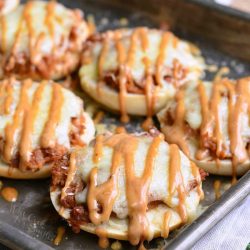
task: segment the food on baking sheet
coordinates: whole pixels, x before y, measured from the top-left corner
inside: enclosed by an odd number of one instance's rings
[[[243,78],[236,81],[225,79],[218,80],[213,83],[209,82],[201,82],[196,86],[188,86],[178,91],[174,100],[169,102],[164,109],[158,115],[162,131],[165,135],[166,141],[170,143],[176,143],[182,150],[187,155],[200,167],[210,173],[224,175],[241,175],[250,169],[249,153],[250,133],[250,122],[249,118],[250,106],[250,78]]]
[[[152,133],[129,134],[125,133],[98,135],[94,141],[90,143],[88,147],[75,151],[56,162],[52,170],[51,199],[58,213],[65,218],[76,232],[81,229],[95,234],[101,238],[99,242],[102,247],[107,247],[107,237],[130,241],[134,246],[145,240],[151,240],[155,237],[167,237],[169,231],[185,223],[196,214],[196,209],[203,194],[201,184],[204,172],[200,173],[198,167],[183,154],[175,144],[170,145],[165,142],[162,134]]]
[[[190,44],[179,39],[170,32],[165,32],[155,29],[151,29],[144,27],[131,29],[120,29],[100,34],[96,34],[88,39],[85,44],[80,72],[81,85],[84,90],[97,101],[112,110],[121,112],[123,122],[128,121],[128,114],[135,115],[146,115],[150,117],[165,105],[166,101],[171,97],[173,97],[176,91],[180,86],[200,77],[203,71],[203,64],[199,55],[193,55]]]
[[[0,16],[4,14],[6,14],[14,10],[18,5],[20,1],[18,0],[0,0]]]
[[[51,164],[67,152],[73,147],[86,145],[94,136],[94,126],[92,121],[88,114],[84,112],[82,100],[69,91],[63,88],[58,84],[45,80],[39,83],[29,79],[21,81],[16,80],[13,78],[9,78],[0,82],[0,176],[23,179],[38,178],[49,176],[51,171]]]
[[[74,70],[75,70],[79,62],[82,45],[89,34],[88,27],[82,16],[81,10],[70,10],[55,1],[46,2],[40,1],[28,1],[26,4],[18,6],[14,11],[8,14],[1,16],[0,27],[0,79],[8,75],[14,75],[19,78],[46,79],[57,79],[66,76]]]

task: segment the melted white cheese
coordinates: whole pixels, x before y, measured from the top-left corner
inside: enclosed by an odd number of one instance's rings
[[[173,68],[173,62],[176,58],[182,64],[184,68],[188,69],[188,73],[183,82],[187,82],[189,80],[196,79],[200,76],[204,66],[202,61],[197,57],[193,55],[189,44],[183,40],[179,40],[175,49],[173,45],[175,39],[171,35],[163,53],[164,57],[161,73],[161,81],[164,83],[162,87],[170,89],[174,87],[163,78],[166,73],[166,67]],[[161,40],[162,40],[163,32],[158,30],[151,29],[147,29],[148,48],[144,51],[141,44],[141,39],[137,39],[133,58],[134,58],[133,64],[130,68],[131,75],[136,82],[141,82],[145,74],[145,66],[143,61],[146,56],[150,61],[150,72],[154,72],[156,68],[156,61],[158,57]],[[97,65],[103,44],[100,42],[94,42],[90,50],[92,57],[91,63],[84,64],[80,71],[80,75],[83,81],[94,83],[98,82],[98,70]],[[108,44],[108,50],[103,65],[103,72],[115,70],[119,68],[117,57],[117,51],[114,39],[109,39]],[[122,35],[120,41],[125,50],[125,54],[128,55],[129,48],[131,43],[131,39],[132,29],[128,30],[121,30]]]
[[[170,197],[169,190],[169,145],[163,141],[160,144],[153,166],[153,173],[149,188],[148,197],[149,202],[154,201],[161,201],[170,207],[177,207],[179,200],[177,192],[175,192],[173,196]],[[97,184],[99,185],[105,182],[109,179],[112,162],[113,149],[107,146],[104,146],[102,156],[98,164],[93,163],[93,154],[94,150],[93,146],[88,146],[87,148],[77,151],[76,165],[79,173],[84,182],[88,184],[89,174],[94,167],[98,167]],[[113,212],[115,212],[118,218],[126,218],[128,214],[127,200],[126,195],[126,179],[124,162],[122,161],[119,169],[118,180],[118,187],[119,193],[113,205]],[[138,146],[135,152],[134,161],[134,168],[136,176],[141,177],[144,170],[147,152],[152,142],[152,137],[140,136]],[[191,181],[195,179],[192,173],[191,164],[190,160],[180,151],[181,161],[181,171],[183,178],[185,189],[189,190],[188,186]],[[185,204],[187,207],[188,211],[194,211],[197,204],[197,192],[195,188],[187,198]],[[88,187],[87,185],[84,190],[76,195],[76,199],[78,203],[85,203]]]
[[[83,142],[87,143],[93,138],[94,132],[94,126],[92,121],[88,115],[83,112],[83,103],[81,99],[76,96],[70,91],[62,87],[61,89],[63,96],[63,104],[60,111],[60,109],[57,110],[60,112],[60,121],[56,124],[55,133],[55,139],[56,143],[70,149],[70,140],[69,135],[72,130],[72,125],[71,120],[73,117],[78,118],[83,115],[85,120],[84,123],[85,128],[84,132],[81,136]],[[49,118],[49,114],[51,105],[53,90],[53,83],[48,83],[45,87],[43,91],[36,117],[34,123],[32,134],[32,148],[34,149],[39,148],[42,134],[44,130],[45,125]],[[13,97],[10,108],[10,114],[0,114],[0,137],[5,139],[5,129],[7,125],[12,123],[15,112],[20,99],[20,90],[23,83],[16,81],[13,84],[13,91],[12,95]],[[18,130],[15,136],[15,145],[14,152],[19,151],[18,146],[20,142],[21,130],[23,126],[23,122],[21,119]],[[28,91],[29,103],[32,103],[35,92],[39,85],[39,83],[33,82],[31,86]],[[0,96],[0,105],[2,105],[5,99],[4,96]],[[31,105],[28,111],[31,109]]]
[[[185,105],[185,121],[189,124],[192,129],[197,130],[201,128],[202,122],[202,117],[200,99],[199,93],[197,87],[194,83],[186,86],[184,99]],[[222,96],[218,104],[219,116],[219,122],[221,126],[221,130],[223,142],[228,148],[230,145],[229,131],[228,116],[229,111],[228,108],[228,96]],[[249,116],[247,111],[245,110],[242,115],[240,121],[240,130],[244,141],[248,143],[250,136],[250,121]],[[159,117],[164,117],[164,116],[168,110],[175,110],[176,105],[176,101],[174,100],[169,101],[165,109],[159,113]],[[212,100],[211,99],[213,84],[212,82],[203,82],[208,100]],[[163,122],[160,126],[164,126]],[[191,138],[188,139],[192,140]]]

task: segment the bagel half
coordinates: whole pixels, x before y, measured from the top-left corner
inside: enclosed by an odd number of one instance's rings
[[[204,68],[200,55],[194,53],[187,42],[180,40],[171,33],[144,27],[130,29],[119,29],[117,30],[95,35],[89,38],[85,45],[83,54],[82,65],[79,74],[82,88],[98,102],[110,109],[121,113],[123,122],[128,119],[127,114],[135,115],[150,116],[161,109],[169,98],[173,97],[176,91],[180,86],[201,76]]]
[[[43,81],[41,83],[35,82],[29,79],[23,81],[19,81],[13,78],[9,78],[0,82],[0,118],[1,122],[0,131],[0,176],[18,179],[30,179],[46,177],[50,175],[53,162],[69,151],[74,147],[85,146],[93,138],[95,131],[93,121],[83,109],[83,101],[68,90],[53,82]]]
[[[55,1],[43,2],[45,1],[28,1],[27,3],[18,6],[16,9],[9,13],[1,16],[0,29],[1,38],[0,47],[0,79],[12,75],[20,79],[31,78],[35,80],[48,79],[58,79],[66,76],[76,69],[79,63],[83,43],[89,34],[89,30],[87,24],[83,19],[81,10],[70,10]]]
[[[165,134],[166,140],[170,143],[176,143],[199,167],[212,174],[227,175],[242,175],[250,169],[249,149],[250,135],[250,123],[249,119],[250,99],[250,78],[243,78],[237,81],[226,79],[217,80],[213,83],[209,82],[202,82],[195,86],[187,86],[180,90],[173,101],[169,101],[165,108],[157,115],[161,125],[161,131]]]
[[[20,1],[18,0],[0,0],[0,16],[8,13],[14,10],[18,5]]]
[[[86,148],[73,151],[70,156],[66,156],[55,164],[52,171],[51,198],[53,205],[60,215],[67,220],[75,231],[83,230],[97,235],[102,240],[107,237],[122,240],[128,240],[133,246],[145,240],[151,240],[155,237],[162,236],[167,237],[168,232],[185,223],[196,215],[196,209],[203,194],[201,187],[201,176],[197,167],[180,151],[176,145],[168,145],[164,140],[162,135],[138,134],[129,134],[121,133],[113,135],[98,135],[95,140]]]

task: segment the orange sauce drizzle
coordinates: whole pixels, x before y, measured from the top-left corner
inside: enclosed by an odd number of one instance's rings
[[[107,233],[105,229],[100,227],[97,227],[95,231],[96,235],[100,238],[99,239],[98,243],[100,247],[104,249],[109,247],[109,241],[107,235]]]
[[[135,57],[136,50],[137,46],[136,46],[138,41],[139,29],[135,29],[132,33],[132,35],[130,37],[130,45],[128,51],[126,66],[130,69],[133,65]]]
[[[112,163],[110,173],[110,178],[105,182],[97,186],[97,176],[98,172],[97,168],[93,168],[90,175],[89,189],[87,199],[90,221],[96,225],[109,220],[115,200],[118,194],[117,177],[118,179],[118,171],[123,159],[125,164],[126,184],[126,190],[129,214],[129,226],[128,233],[130,242],[135,245],[148,236],[147,234],[148,222],[146,216],[147,207],[148,203],[147,199],[147,195],[154,165],[154,161],[157,154],[160,143],[163,139],[159,136],[154,138],[148,150],[146,158],[145,168],[142,176],[140,177],[135,176],[134,165],[134,156],[138,143],[138,139],[134,136],[127,134],[117,134],[104,140],[104,144],[114,149],[113,150]],[[100,213],[98,205],[102,208]]]
[[[177,93],[176,98],[177,105],[176,110],[176,118],[172,126],[165,126],[162,130],[164,133],[166,139],[169,143],[173,143],[177,144],[186,155],[189,155],[189,151],[188,146],[185,140],[184,124],[185,114],[184,91],[185,90],[181,90]]]
[[[117,61],[119,65],[123,64],[125,62],[126,58],[126,54],[125,49],[120,39],[121,37],[121,32],[117,31],[116,31],[114,35],[115,43],[115,45],[117,53]]]
[[[125,123],[129,122],[129,118],[126,111],[126,102],[125,104],[126,98],[127,90],[126,86],[128,82],[128,75],[130,75],[130,69],[134,62],[134,57],[136,49],[136,46],[138,34],[138,29],[135,29],[130,37],[130,45],[128,49],[128,54],[126,60],[124,64],[120,66],[119,75],[118,80],[119,78],[119,86],[120,90],[119,95],[120,108],[121,112],[121,121]],[[120,53],[120,51],[117,52]]]
[[[163,222],[163,226],[161,234],[161,237],[166,238],[168,237],[169,233],[169,229],[171,216],[171,212],[170,211],[166,211],[168,212],[165,212]]]
[[[121,162],[122,158],[122,154],[124,149],[124,145],[127,145],[125,137],[123,137],[127,135],[120,134],[125,142],[119,144],[121,138],[115,136],[114,140],[109,140],[104,143],[106,144],[110,144],[115,147],[112,160],[111,173],[109,180],[102,184],[98,186],[97,183],[97,168],[93,168],[90,174],[90,178],[89,191],[88,195],[87,200],[89,211],[89,216],[92,222],[97,225],[108,220],[111,214],[113,205],[118,194],[117,178],[118,168]],[[102,208],[102,213],[98,213],[98,203]]]
[[[101,50],[98,60],[98,73],[99,79],[103,79],[103,66],[108,52],[109,46],[109,40],[110,38],[111,37],[107,36],[104,41]],[[98,81],[97,86],[97,92],[99,96],[101,93],[101,87],[103,82],[102,81]]]
[[[35,92],[33,97],[33,101],[31,106],[24,116],[24,120],[23,129],[21,136],[20,145],[20,154],[21,158],[20,165],[21,169],[23,164],[24,165],[24,167],[27,162],[29,162],[31,154],[32,154],[32,134],[33,132],[34,122],[37,116],[39,111],[39,107],[42,97],[44,89],[47,83],[48,82],[42,82],[37,88]]]
[[[43,95],[44,89],[48,81],[44,81],[39,84],[33,95],[31,103],[29,100],[29,90],[32,85],[32,80],[28,79],[20,83],[20,94],[18,103],[14,112],[12,121],[5,126],[5,142],[3,146],[3,159],[9,164],[15,156],[14,148],[19,148],[20,157],[19,168],[24,170],[32,155],[33,148],[32,145],[32,136],[34,128],[34,123],[39,113],[39,108]],[[60,119],[61,110],[63,103],[63,98],[62,87],[57,84],[53,84],[53,94],[50,109],[49,118],[45,125],[41,138],[41,147],[45,148],[54,146],[55,142],[55,129]],[[1,96],[5,90],[8,98],[5,98],[4,107],[6,112],[10,112],[10,107],[12,103],[14,87],[11,82],[15,79],[11,78],[2,83],[0,91]],[[19,138],[19,134],[21,138],[17,140],[17,135]],[[9,173],[11,176],[11,168]]]
[[[146,250],[145,246],[144,245],[144,241],[141,241],[139,246],[138,250]]]
[[[61,242],[65,233],[65,228],[62,226],[61,226],[57,228],[57,234],[53,242],[55,246],[56,244],[56,246],[60,245]]]
[[[213,120],[214,118],[215,125],[214,134],[215,132],[216,144],[217,144],[216,151],[216,155],[218,156],[222,150],[223,139],[222,135],[220,118],[219,109],[219,105],[218,105],[221,99],[220,91],[221,89],[220,85],[215,83],[213,86],[212,99],[213,100],[211,103],[211,111],[212,115],[210,116]],[[211,121],[209,122],[211,122],[210,124],[213,122]]]
[[[201,183],[202,183],[199,171],[199,169],[194,162],[191,162],[191,167],[192,173],[195,178],[196,181],[197,179],[198,184],[196,188],[199,195],[202,200],[204,197],[204,193],[202,189]]]
[[[148,28],[135,28],[130,36],[130,42],[126,55],[126,51],[122,43],[122,31],[117,31],[111,35],[107,34],[107,36],[104,40],[103,44],[98,60],[98,71],[99,79],[97,86],[97,92],[100,92],[100,85],[102,84],[103,72],[103,65],[107,54],[109,42],[110,39],[114,39],[115,43],[115,47],[117,52],[117,59],[119,70],[118,76],[117,76],[119,87],[119,103],[121,115],[121,121],[125,123],[129,122],[129,118],[127,114],[126,107],[127,84],[130,84],[133,80],[131,74],[131,67],[133,66],[135,58],[136,50],[139,43],[143,51],[146,52],[149,45],[148,32]],[[142,126],[146,130],[153,126],[152,116],[154,112],[154,106],[156,97],[157,89],[154,85],[154,81],[152,76],[152,72],[150,72],[150,66],[151,62],[147,56],[142,60],[145,65],[145,70],[146,74],[145,85],[144,89],[146,97],[147,115],[147,119]],[[159,53],[156,60],[156,81],[158,86],[162,86],[161,77],[161,72],[162,66],[164,62],[167,46],[171,37],[172,37],[173,48],[176,48],[178,43],[178,39],[169,32],[164,32],[159,47]]]
[[[130,38],[130,43],[127,55],[126,54],[125,49],[120,39],[122,34],[119,31],[114,33],[115,45],[117,53],[117,59],[119,67],[119,73],[118,77],[119,87],[119,102],[121,114],[121,121],[125,123],[129,121],[129,118],[126,111],[125,97],[127,93],[126,84],[130,81],[131,67],[133,66],[136,49],[138,42],[138,38],[140,38],[141,47],[145,52],[149,45],[147,33],[149,29],[143,28],[135,28]],[[153,80],[150,72],[147,72],[145,91],[146,97],[147,106],[148,114],[148,119],[147,123],[152,123],[151,117],[153,112],[154,97],[151,97],[154,95],[152,90]],[[99,78],[102,79],[103,65],[107,53],[108,47],[108,42],[111,37],[112,36],[108,36],[104,41],[98,61],[98,70]],[[167,44],[167,36],[163,35],[163,39],[158,58],[157,68],[159,69],[164,60],[164,54],[165,48]],[[146,64],[147,64],[146,71],[149,71],[149,62],[148,58],[145,58]],[[102,81],[98,81],[97,88],[99,89],[101,82]]]
[[[4,199],[9,202],[16,202],[16,201],[18,197],[18,192],[15,188],[11,187],[5,187],[1,190],[1,194]]]
[[[29,41],[29,50],[30,54],[31,62],[33,62],[34,53],[35,51],[33,50],[34,38],[34,29],[32,25],[32,20],[31,11],[33,4],[32,2],[27,2],[24,8],[23,15],[23,17],[26,25],[27,25]]]
[[[125,158],[126,186],[126,190],[128,206],[129,214],[129,221],[128,236],[130,240],[131,244],[136,245],[148,237],[148,222],[146,216],[148,200],[148,195],[147,195],[153,171],[154,163],[156,155],[157,155],[159,146],[162,139],[160,136],[154,138],[149,148],[147,153],[145,166],[144,171],[142,177],[136,177],[134,170],[134,154],[130,154]]]
[[[150,72],[150,61],[148,57],[145,57],[143,60],[144,66],[145,64],[146,78],[145,90],[147,109],[147,119],[143,122],[142,127],[145,131],[147,131],[153,126],[153,122],[152,118],[154,111],[154,103],[155,93],[155,89],[153,85],[153,78]]]
[[[125,49],[121,41],[119,40],[121,35],[119,32],[116,32],[114,36],[115,40],[115,44],[117,52],[117,58],[119,66],[119,73],[118,78],[120,91],[119,94],[119,102],[121,113],[121,121],[125,123],[129,121],[129,118],[126,112],[125,104],[126,86],[127,81],[126,76],[126,67],[125,69],[126,54]]]
[[[27,38],[29,53],[30,63],[36,66],[37,64],[37,59],[40,60],[36,55],[38,54],[45,36],[46,36],[46,32],[36,32],[35,26],[33,28],[33,22],[34,14],[32,11],[34,5],[34,1],[28,1],[24,6],[19,20],[18,21],[17,27],[15,30],[13,44],[10,50],[10,59],[13,59],[6,62],[9,63],[5,66],[13,67],[13,61],[15,58],[18,53],[18,49],[22,35],[24,27],[27,28],[27,34],[28,32]],[[54,16],[54,12],[56,4],[56,1],[49,1],[46,5],[46,11],[44,19],[44,25],[47,26],[48,32],[51,37],[51,41],[53,44],[55,31],[54,24],[54,20],[59,21],[60,17]],[[5,51],[7,46],[6,42],[6,21],[3,15],[0,19],[0,25],[2,29],[2,34],[0,34],[1,39],[0,41],[1,47],[0,45],[0,50]],[[55,47],[52,43],[51,55],[55,53]]]
[[[227,95],[228,99],[228,130],[230,142],[229,150],[231,151],[232,157],[232,169],[233,183],[237,182],[236,175],[236,170],[237,166],[245,161],[248,157],[247,150],[241,134],[241,118],[243,114],[248,113],[249,115],[250,105],[249,97],[250,95],[250,84],[249,82],[250,78],[245,78],[238,80],[235,84],[226,79],[217,80],[213,85],[210,101],[209,100],[204,86],[202,82],[198,85],[197,90],[199,94],[201,110],[202,120],[200,131],[199,149],[197,151],[195,157],[200,160],[209,155],[209,151],[206,147],[207,139],[212,138],[216,145],[216,156],[215,160],[218,164],[216,165],[220,166],[220,159],[224,157],[225,153],[225,144],[223,140],[222,125],[220,120],[219,105],[223,96]],[[177,103],[176,112],[176,117],[173,125],[171,126],[166,125],[163,129],[166,139],[170,143],[177,143],[183,151],[187,154],[185,135],[183,129],[183,124],[185,112],[184,105],[184,91],[183,89],[178,92],[176,99]]]
[[[53,23],[53,19],[55,16],[54,14],[56,5],[56,1],[49,1],[47,4],[46,9],[47,11],[46,16],[44,22],[48,29],[49,33],[50,36],[53,43],[52,46],[52,54],[55,53],[55,49],[56,49],[54,41],[54,37],[55,31]],[[41,42],[43,37],[43,33],[42,35],[41,33],[37,40],[36,48],[34,49],[38,49],[40,46],[39,41]]]
[[[214,160],[219,168],[221,164],[220,160],[226,156],[227,150],[231,152],[232,164],[232,168],[233,184],[237,181],[236,177],[237,173],[237,166],[245,162],[249,157],[245,143],[241,132],[242,126],[241,121],[244,114],[250,114],[250,78],[243,78],[234,83],[227,79],[216,80],[213,85],[210,100],[207,95],[205,87],[202,82],[197,87],[201,109],[202,122],[200,128],[199,142],[200,144],[195,156],[199,161],[210,155],[210,149],[207,148],[208,140],[212,140],[216,147],[215,150],[215,156]],[[178,92],[176,99],[177,103],[176,111],[175,109],[176,117],[174,123],[171,127],[167,125],[162,129],[168,142],[178,144],[182,150],[186,153],[186,140],[182,125],[184,121],[185,110],[184,109],[184,91],[183,89]],[[220,116],[219,106],[223,97],[228,99],[228,132],[230,143],[228,147],[224,141],[224,136],[222,132],[222,122]]]
[[[151,118],[152,120],[153,110],[153,92],[154,94],[153,87],[153,80],[152,76],[148,74],[148,76],[146,78],[146,90],[145,88],[146,96],[147,110],[147,114],[148,118]]]
[[[244,110],[244,106],[248,105],[248,109],[249,109],[250,88],[249,86],[244,79],[237,81],[236,90],[236,97],[237,99],[234,106],[234,108],[232,111],[232,100],[231,103],[231,114],[229,118],[229,125],[230,143],[230,147],[232,154],[232,162],[233,184],[237,182],[236,175],[236,169],[237,165],[244,162],[248,157],[247,151],[242,137],[241,135],[241,131],[240,120]],[[248,78],[249,82],[250,78]],[[248,112],[248,110],[245,111],[246,112]]]
[[[103,46],[102,46],[98,61],[98,70],[99,78],[101,78],[102,80],[103,74],[103,65],[105,61],[106,57],[109,47],[109,37],[105,38],[105,39],[103,43]],[[100,81],[99,83],[101,83]]]
[[[4,99],[3,103],[0,108],[0,114],[4,114],[6,115],[10,114],[10,110],[13,98],[13,86],[12,84],[14,80],[13,78],[9,78],[7,79],[2,81],[0,85],[0,97]]]
[[[5,80],[4,79],[1,85],[0,83],[0,95],[1,97],[5,94],[7,81]]]
[[[129,116],[127,114],[126,110],[125,97],[127,92],[126,87],[126,78],[122,76],[120,76],[119,79],[120,92],[119,93],[119,98],[121,113],[121,122],[125,123],[129,122]],[[121,68],[121,71],[123,71],[125,70]]]
[[[1,39],[1,47],[0,51],[5,52],[6,50],[6,30],[7,26],[6,28],[6,23],[4,15],[2,16],[0,16],[0,24],[2,32],[0,35]]]
[[[33,2],[31,1],[27,3],[26,3],[24,7],[22,16],[20,18],[17,30],[16,29],[15,37],[12,49],[12,53],[10,54],[15,54],[17,48],[24,23],[24,21],[26,26],[27,24],[29,43],[29,48],[31,59],[32,62],[36,52],[36,48],[38,47],[40,39],[44,36],[40,34],[36,42],[34,39],[35,29],[33,28],[32,23],[32,18],[31,11],[33,6]],[[47,11],[47,13],[45,19],[45,24],[48,28],[50,36],[53,37],[54,33],[53,18],[54,11],[56,3],[55,1],[49,1],[46,7]],[[6,30],[6,26],[5,22],[4,17],[1,17],[1,24],[3,32],[1,37],[1,41],[2,49],[4,52],[6,49],[6,43],[5,38]]]
[[[54,34],[54,27],[53,22],[54,12],[56,4],[56,1],[52,1],[48,2],[48,3],[46,7],[47,13],[47,14],[45,18],[45,24],[48,28],[50,36],[53,38]]]
[[[6,92],[6,81],[3,81],[1,85],[0,83],[0,98],[5,98]],[[4,105],[1,105],[0,110],[0,114],[4,114],[5,113],[4,109]]]
[[[4,113],[6,114],[10,114],[10,108],[12,103],[13,97],[13,87],[11,83],[11,79],[7,86],[7,90],[6,93],[7,91],[6,95],[7,95],[5,100],[4,107]]]
[[[221,195],[220,191],[221,187],[221,181],[219,180],[215,180],[213,184],[215,195],[215,199],[218,200],[219,199]]]
[[[13,45],[11,50],[10,53],[11,54],[15,55],[18,48],[18,45],[20,37],[22,30],[23,23],[24,17],[25,9],[27,5],[24,8],[23,13],[20,18],[19,21],[18,26],[16,31]]]
[[[32,2],[27,2],[29,3],[26,3],[23,9],[22,15],[20,17],[17,29],[16,30],[14,40],[10,53],[11,56],[15,56],[16,53],[18,49],[19,42],[21,35],[23,27],[23,25],[27,25],[28,34],[28,38],[30,57],[32,63],[34,57],[34,53],[37,51],[34,48],[34,41],[35,43],[34,37],[35,31],[32,25],[32,18],[31,11],[33,4]],[[6,49],[6,26],[5,21],[3,16],[1,19],[1,25],[3,30],[2,37],[2,50],[5,51]]]
[[[97,168],[93,168],[90,174],[90,181],[88,197],[87,201],[89,210],[89,217],[93,224],[98,225],[103,222],[105,222],[109,220],[112,210],[113,205],[118,194],[117,183],[117,175],[116,173],[118,165],[115,165],[111,171],[111,178],[106,182],[98,186],[97,183]],[[102,213],[98,213],[99,207],[98,209],[98,204],[100,204],[102,208]],[[120,159],[118,156],[116,161],[120,163]],[[109,190],[109,192],[103,192],[107,190]]]
[[[185,205],[186,195],[183,179],[183,177],[181,171],[181,159],[180,152],[177,145],[176,144],[172,144],[168,147],[170,147],[170,151],[169,170],[169,186],[170,200],[177,189],[179,201],[178,208],[179,214],[184,224],[187,220],[187,213]]]
[[[110,219],[115,201],[119,193],[118,182],[118,176],[120,168],[124,166],[125,176],[125,186],[128,211],[128,239],[132,245],[136,245],[140,243],[140,249],[144,248],[143,244],[144,240],[148,240],[151,236],[149,230],[149,223],[147,218],[149,189],[160,145],[165,140],[161,134],[153,138],[148,148],[145,159],[145,163],[143,172],[140,177],[136,174],[135,167],[135,155],[138,148],[140,137],[132,134],[122,133],[106,137],[98,135],[93,150],[93,163],[98,162],[104,146],[112,149],[112,161],[110,169],[110,176],[106,181],[99,184],[97,179],[98,175],[98,168],[94,167],[90,172],[88,184],[87,203],[88,211],[90,220],[96,227],[95,233],[99,236],[99,245],[103,248],[107,248],[109,244],[107,237],[107,231],[101,225]],[[179,149],[177,145],[173,144],[169,146],[169,160],[167,168],[169,172],[169,198],[171,202],[173,196],[177,191],[179,202],[176,209],[177,209],[183,223],[187,221],[187,213],[185,203],[187,192],[184,185],[181,169],[181,157]],[[70,161],[69,171],[65,186],[62,191],[61,197],[66,196],[66,191],[70,184],[73,180],[76,169],[74,152],[73,151]],[[171,214],[170,210],[165,212],[162,228],[162,236],[167,237],[169,233]],[[200,181],[199,171],[195,164],[192,164],[192,171],[195,178]],[[200,196],[202,196],[202,191],[200,190]]]
[[[162,37],[162,39],[160,43],[159,52],[156,62],[156,81],[159,86],[162,86],[161,75],[161,71],[162,65],[164,62],[165,57],[165,53],[169,40],[171,33],[169,32],[165,32]]]
[[[237,165],[243,162],[247,159],[247,151],[245,147],[241,133],[240,120],[242,115],[244,111],[244,106],[248,105],[249,108],[249,103],[248,99],[250,95],[249,85],[246,81],[250,79],[242,79],[238,81],[235,86],[228,80],[223,79],[214,83],[211,101],[211,111],[203,112],[203,122],[204,126],[201,135],[207,133],[207,131],[213,132],[216,139],[217,148],[216,153],[217,157],[223,156],[223,141],[221,129],[221,125],[219,119],[219,115],[218,107],[220,100],[221,90],[227,91],[228,95],[228,128],[230,143],[230,148],[232,156],[232,168],[233,182],[237,181],[236,180],[236,169]],[[207,102],[201,99],[204,98],[204,87],[199,87],[202,108]],[[214,132],[211,126],[213,126],[212,119],[214,119],[215,127]],[[210,119],[204,118],[209,117]]]
[[[41,144],[43,148],[54,147],[55,145],[55,130],[57,125],[60,120],[62,108],[64,100],[63,94],[62,91],[62,87],[58,84],[54,84],[53,87],[53,92],[52,101],[49,114],[49,117],[44,129],[41,140]]]
[[[222,142],[223,144],[222,137],[221,126],[219,116],[218,104],[219,104],[221,98],[220,93],[221,89],[221,85],[217,82],[215,83],[214,83],[212,91],[211,102],[208,101],[208,98],[206,94],[204,85],[201,82],[198,86],[198,90],[200,97],[202,115],[201,136],[202,137],[200,138],[206,140],[206,136],[204,135],[208,135],[214,132],[217,147],[216,148],[216,155],[219,156],[222,149]],[[206,142],[201,141],[201,147]]]
[[[24,81],[23,85],[20,91],[20,99],[15,112],[14,115],[12,123],[7,125],[5,128],[5,137],[6,135],[5,142],[3,152],[3,157],[6,162],[10,163],[14,152],[13,151],[14,147],[13,147],[15,142],[16,136],[19,130],[20,123],[22,122],[25,112],[28,108],[29,104],[28,97],[28,90],[32,84],[31,80],[27,80],[25,81]]]
[[[206,129],[206,125],[208,124],[209,114],[209,108],[208,97],[207,97],[204,85],[203,86],[202,82],[198,84],[197,88],[199,95],[201,110],[202,122],[201,124],[201,138],[203,138],[202,136],[203,132],[202,131],[205,131]],[[200,147],[201,149],[197,151],[196,156],[196,158],[200,160],[207,155],[204,148],[203,150],[203,142],[204,141],[200,140]]]
[[[95,164],[99,163],[100,160],[102,156],[103,152],[103,144],[104,136],[102,135],[97,135],[95,144],[93,157],[93,161]]]
[[[93,34],[95,33],[97,28],[96,29],[95,19],[93,15],[88,15],[87,18],[87,25],[89,30],[89,34]]]

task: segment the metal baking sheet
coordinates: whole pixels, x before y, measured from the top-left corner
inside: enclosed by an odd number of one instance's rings
[[[25,181],[9,180],[0,178],[4,185],[14,187],[18,190],[19,194],[17,202],[13,203],[9,203],[0,198],[0,242],[5,245],[13,249],[87,249],[99,249],[96,236],[83,232],[76,234],[72,233],[71,228],[67,226],[66,222],[61,219],[55,211],[50,201],[49,194],[49,179],[32,181]],[[209,176],[203,184],[205,193],[205,197],[200,206],[201,214],[196,221],[182,229],[172,232],[168,240],[156,239],[146,246],[148,248],[160,248],[167,245],[167,249],[189,249],[192,245],[227,213],[249,194],[250,188],[250,172],[243,177],[239,181],[236,185],[230,188],[231,178],[215,176]],[[114,28],[128,26],[132,27],[145,25],[151,27],[160,27],[164,18],[160,20],[155,18],[155,15],[150,12],[136,11],[128,5],[126,6],[118,4],[119,1],[85,0],[86,1],[76,0],[72,1],[68,0],[60,1],[69,7],[82,9],[85,13],[86,17],[90,15],[95,17],[97,29],[101,31]],[[207,63],[215,65],[219,67],[226,66],[231,69],[229,76],[234,77],[245,76],[250,75],[250,64],[231,57],[215,49],[207,42],[185,31],[181,30],[175,30],[180,37],[191,41],[199,46]],[[66,231],[60,246],[55,246],[53,242],[59,226],[64,226]],[[216,203],[213,185],[215,180],[220,180],[222,184],[221,193],[226,192]],[[109,114],[105,119],[105,123],[110,124],[116,124],[119,117],[114,115]],[[131,131],[138,130],[141,119],[136,119],[134,122],[126,127]],[[122,241],[123,249],[137,249],[127,243]],[[205,79],[212,79],[213,74],[208,73]],[[200,1],[194,0],[195,4]]]

